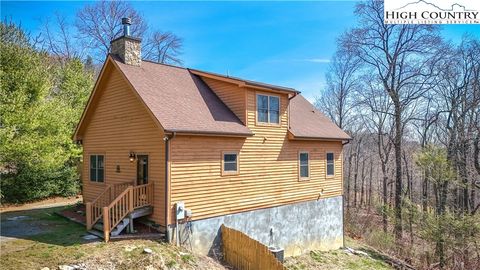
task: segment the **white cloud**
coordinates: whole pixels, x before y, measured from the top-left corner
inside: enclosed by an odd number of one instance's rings
[[[316,63],[330,63],[331,61],[330,59],[322,58],[310,58],[301,60],[302,61]]]

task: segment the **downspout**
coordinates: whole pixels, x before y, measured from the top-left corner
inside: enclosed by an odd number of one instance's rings
[[[292,95],[294,96],[288,97],[289,104],[288,102],[288,109],[287,124],[289,130],[290,128],[290,100],[296,97],[299,94],[296,92]]]
[[[165,234],[167,242],[170,243],[170,238],[168,224],[168,216],[169,210],[170,212],[168,201],[169,203],[169,169],[168,165],[169,161],[170,145],[170,140],[174,138],[176,136],[176,132],[173,132],[173,133],[170,137],[166,136],[164,137],[165,143],[165,195]]]
[[[345,201],[345,195],[343,191],[342,193],[342,231],[343,237],[342,235],[343,243],[343,248],[346,248],[345,233],[345,213],[344,209]],[[348,144],[349,144],[352,139],[349,139],[345,141],[347,142],[342,142],[342,147]],[[342,170],[345,168],[342,165]],[[342,176],[343,176],[343,172],[342,172]],[[343,164],[343,160],[342,163]],[[342,189],[343,190],[343,186]],[[342,150],[343,152],[343,149]]]

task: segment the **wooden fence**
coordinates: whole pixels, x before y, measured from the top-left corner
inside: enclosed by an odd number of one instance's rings
[[[253,239],[241,232],[222,225],[221,230],[222,234],[223,252],[225,261],[236,269],[245,270],[282,270],[286,269],[274,256],[268,249],[268,247]]]

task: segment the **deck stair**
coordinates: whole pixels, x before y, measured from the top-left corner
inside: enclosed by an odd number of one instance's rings
[[[118,235],[127,228],[133,232],[133,220],[142,217],[153,214],[153,184],[149,183],[144,185],[134,186],[130,184],[113,185],[109,185],[94,201],[86,203],[86,216],[87,230],[93,234],[102,236],[108,242],[110,238]],[[103,236],[101,235],[103,231]]]
[[[130,232],[132,232],[132,223],[133,219],[134,219],[150,215],[153,213],[153,208],[150,206],[146,206],[140,208],[134,209],[134,211],[130,213],[127,217],[121,220],[116,227],[111,230],[110,235],[111,237],[116,236],[117,236],[123,231],[130,226]],[[103,232],[103,220],[99,220],[98,222],[94,224],[92,229],[94,229],[100,232]]]

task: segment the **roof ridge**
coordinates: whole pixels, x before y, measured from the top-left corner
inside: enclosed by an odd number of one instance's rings
[[[262,85],[268,87],[273,87],[286,90],[295,92],[299,93],[301,92],[295,89],[295,88],[277,85],[275,84],[267,83],[253,80],[237,77],[236,76],[224,75],[219,73],[193,68],[177,66],[171,64],[161,63],[146,59],[142,59],[142,61],[148,62],[152,64],[155,64],[179,69],[186,70],[190,73],[193,73],[190,71],[195,71],[210,74],[216,76],[227,78],[235,80],[238,80],[254,84]]]
[[[143,62],[148,62],[154,64],[162,65],[164,66],[176,68],[186,70],[187,70],[189,69],[181,66],[176,66],[171,64],[161,63],[146,59],[142,59]]]

